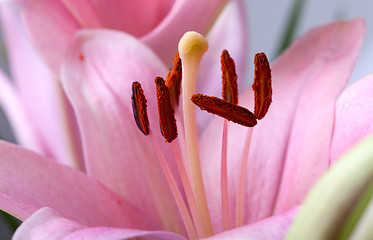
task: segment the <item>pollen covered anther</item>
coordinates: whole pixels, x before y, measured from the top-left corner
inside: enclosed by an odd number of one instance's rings
[[[146,99],[140,83],[138,82],[133,82],[132,87],[132,97],[131,95],[133,112],[136,124],[140,130],[144,135],[148,135],[149,133],[149,122],[147,112],[147,101]]]
[[[165,84],[165,82],[162,77],[157,77],[155,78],[157,98],[159,118],[160,120],[160,125],[163,137],[165,138],[166,142],[172,142],[177,136],[178,135],[175,117],[175,113],[171,104],[170,92],[169,91]]]
[[[258,120],[263,118],[267,112],[272,101],[271,73],[270,65],[266,56],[264,53],[256,53],[254,61],[255,67],[254,78],[254,82],[252,88],[255,94],[255,102],[254,113]]]
[[[179,99],[181,86],[182,76],[182,69],[181,60],[179,56],[179,52],[177,51],[174,57],[172,70],[168,73],[165,84],[169,90],[170,91],[171,101],[171,102],[174,107],[174,104],[178,105],[179,103]]]
[[[222,96],[224,100],[233,103],[237,105],[238,103],[237,78],[234,61],[230,56],[227,50],[223,50],[221,57],[222,82],[223,87],[222,92]]]
[[[215,97],[208,96],[200,94],[194,94],[191,99],[194,104],[195,104],[202,109],[210,113],[215,114],[228,120],[242,125],[248,127],[252,127],[257,124],[256,117],[252,112],[245,108],[226,101],[222,99]]]

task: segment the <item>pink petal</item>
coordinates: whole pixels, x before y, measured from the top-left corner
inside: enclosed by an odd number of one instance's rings
[[[128,0],[124,1],[120,0],[97,0],[92,3],[96,10],[98,16],[102,21],[105,28],[115,29],[126,32],[137,37],[144,35],[153,30],[164,18],[168,13],[174,3],[175,0],[154,0],[150,1],[144,0]],[[68,0],[75,3],[75,1]],[[163,39],[166,36],[162,36]]]
[[[145,231],[129,229],[119,229],[103,227],[97,227],[95,228],[88,228],[77,231],[63,239],[66,240],[78,240],[82,239],[89,240],[111,240],[115,239],[128,240],[136,239],[141,240],[187,240],[186,238],[171,232],[155,231]]]
[[[149,32],[159,24],[168,13],[174,2],[174,0],[166,0],[168,1],[160,0],[154,1],[134,0],[130,1],[112,0],[95,0],[97,1],[83,0],[78,2],[70,0],[60,0],[66,8],[76,20],[82,28],[108,28],[123,31],[138,37],[143,35]],[[135,20],[137,24],[133,24]]]
[[[131,98],[132,82],[137,81],[141,82],[148,102],[148,110],[150,125],[159,144],[165,151],[166,159],[170,159],[171,150],[159,132],[159,123],[156,102],[154,78],[158,76],[165,76],[168,71],[156,55],[138,40],[129,35],[115,31],[103,30],[85,30],[78,33],[64,64],[62,82],[76,112],[83,143],[84,152],[88,173],[94,176],[109,188],[146,212],[155,219],[162,221],[165,229],[180,231],[179,215],[166,180],[156,158],[150,139],[143,135],[137,127],[133,116]],[[170,162],[172,169],[176,168],[174,162]]]
[[[36,130],[30,127],[30,122],[28,118],[24,104],[21,100],[19,95],[11,84],[9,79],[5,75],[1,70],[0,72],[0,103],[10,123],[15,136],[19,143],[28,148],[40,152],[42,151],[42,147],[37,134],[33,131]]]
[[[23,16],[30,38],[36,49],[49,67],[51,68],[52,72],[58,75],[63,56],[69,43],[72,39],[76,31],[80,29],[80,24],[76,20],[60,1],[38,0],[39,1],[21,0],[16,0],[20,5],[22,10]]]
[[[295,42],[278,60],[273,66],[273,102],[266,117],[254,128],[247,173],[246,218],[245,222],[250,223],[272,215],[278,198],[277,212],[289,209],[303,199],[304,195],[320,174],[327,169],[333,122],[335,100],[349,78],[360,48],[365,27],[362,20],[357,19],[346,23],[338,22],[312,30]],[[222,119],[216,119],[211,123],[203,134],[200,143],[203,171],[212,218],[216,229],[220,229],[221,223],[220,201],[215,200],[220,197],[220,189],[215,186],[220,184],[220,166],[219,162],[222,131]],[[235,199],[243,145],[247,129],[243,127],[232,124],[228,128],[228,175],[230,191],[231,211],[235,210]],[[253,95],[250,88],[245,94],[241,94],[240,104],[253,110]]]
[[[24,107],[25,115],[27,123],[22,126],[13,126],[16,128],[29,128],[29,131],[18,131],[17,134],[22,140],[26,137],[19,136],[31,131],[35,135],[31,141],[37,142],[39,148],[30,148],[44,154],[49,157],[56,159],[63,163],[73,166],[82,166],[78,159],[81,157],[77,151],[79,140],[78,136],[74,136],[73,130],[71,124],[75,122],[74,115],[68,112],[69,104],[61,88],[60,84],[36,54],[25,35],[24,30],[20,23],[20,16],[13,4],[2,4],[1,9],[2,22],[7,46],[7,50],[10,67],[15,84],[16,90]],[[3,104],[13,104],[11,99],[5,99]],[[23,146],[31,147],[29,144]],[[17,124],[16,120],[13,124]]]
[[[279,212],[288,209],[302,201],[308,191],[329,165],[329,154],[334,121],[336,99],[350,78],[362,45],[365,28],[365,23],[360,19],[355,19],[348,22],[339,22],[332,24],[313,32],[293,45],[292,49],[282,56],[273,71],[275,76],[276,71],[282,72],[277,77],[278,81],[284,80],[281,86],[286,89],[285,94],[299,93],[297,98],[291,98],[296,108],[293,114],[293,121],[291,130],[288,136],[290,140],[287,144],[286,160],[284,164],[284,171],[278,197],[278,201],[275,212]],[[290,78],[299,79],[304,79],[302,84],[295,84],[294,88],[289,88]],[[319,56],[315,59],[315,52],[311,50],[311,46],[321,49]],[[301,50],[307,57],[305,62],[302,62],[298,55]],[[285,102],[281,109],[289,107],[289,103]],[[276,123],[276,128],[282,127]]]
[[[20,226],[15,233],[12,239],[17,240],[54,240],[61,239],[67,235],[71,233],[80,229],[84,228],[84,226],[74,221],[64,218],[54,210],[46,207],[37,211],[32,215],[24,222]]]
[[[21,219],[27,218],[37,210],[42,207],[50,207],[61,213],[64,217],[69,218],[87,226],[100,226],[123,227],[146,229],[154,229],[154,223],[149,220],[147,216],[132,205],[109,190],[92,178],[74,169],[61,165],[33,152],[6,142],[0,142],[0,208]]]
[[[331,145],[331,149],[330,158],[333,163],[336,160],[346,151],[367,135],[373,132],[373,114],[372,110],[373,96],[373,74],[371,74],[355,82],[344,91],[338,98],[336,109],[336,121],[334,127],[333,137]]]
[[[197,84],[197,92],[214,96],[221,96],[222,87],[220,83],[222,76],[220,58],[221,54],[224,49],[227,49],[235,62],[238,79],[238,84],[241,88],[247,80],[246,78],[248,69],[248,46],[248,22],[243,1],[229,1],[219,16],[206,37],[209,42],[209,49],[203,57],[201,63],[199,70]],[[208,114],[199,114],[197,118],[200,127],[203,129],[208,121],[212,116]]]
[[[108,0],[102,0],[92,1],[84,0],[78,2],[69,0],[53,1],[41,0],[37,1],[25,0],[17,0],[23,10],[26,25],[29,31],[32,40],[37,49],[54,73],[59,73],[59,67],[62,61],[66,48],[72,39],[76,31],[82,28],[106,28],[124,31],[142,39],[148,45],[161,57],[161,59],[171,66],[172,58],[177,50],[177,44],[182,35],[189,30],[195,30],[206,34],[217,16],[224,6],[227,0],[219,0],[214,2],[191,0],[170,0],[166,1],[162,0],[144,1],[134,0],[130,1]],[[53,12],[53,14],[44,14],[48,12]],[[135,20],[137,24],[133,24]]]
[[[52,209],[48,208],[42,208],[36,212],[19,227],[13,237],[14,240],[53,240],[62,239],[66,240],[71,239],[85,239],[89,240],[100,239],[100,240],[107,239],[134,239],[132,238],[141,239],[179,239],[181,240],[186,238],[172,233],[156,231],[152,232],[138,230],[101,227],[88,228],[74,221],[64,218],[58,213]]]
[[[288,230],[297,212],[298,208],[294,208],[279,215],[264,219],[258,222],[238,228],[224,232],[208,238],[203,238],[206,240],[225,240],[223,239],[232,240],[277,240],[275,239],[281,240],[285,238]]]
[[[75,19],[81,28],[104,28],[103,19],[99,17],[101,17],[97,12],[98,10],[95,5],[94,1],[86,0],[75,1],[71,0],[59,0],[62,4],[66,9],[70,14],[71,18]],[[112,5],[111,4],[112,8],[117,7],[113,5]]]
[[[150,32],[141,38],[142,41],[153,49],[158,56],[167,64],[171,66],[172,58],[177,50],[177,45],[180,39],[186,31],[194,30],[202,34],[206,34],[221,10],[227,2],[227,0],[204,1],[194,0],[177,0],[172,7],[170,11],[160,24]]]

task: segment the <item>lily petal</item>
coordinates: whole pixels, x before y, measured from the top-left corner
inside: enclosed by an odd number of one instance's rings
[[[1,70],[0,73],[0,103],[7,116],[10,121],[12,129],[14,132],[15,136],[19,143],[26,147],[35,151],[42,152],[43,147],[42,147],[37,135],[34,131],[34,129],[29,127],[30,125],[23,102],[21,100],[19,95],[11,84],[9,79],[5,75]]]
[[[82,138],[85,159],[88,173],[92,175],[109,188],[148,213],[152,217],[161,221],[164,228],[177,232],[181,231],[178,211],[167,183],[160,166],[154,153],[154,149],[150,139],[143,135],[137,127],[133,115],[131,102],[132,82],[137,81],[141,82],[147,99],[150,128],[154,130],[154,134],[168,160],[172,151],[158,132],[159,126],[158,113],[156,105],[155,85],[153,81],[156,76],[165,76],[168,71],[161,61],[150,49],[135,38],[127,34],[116,31],[104,30],[84,30],[77,35],[63,65],[62,78],[63,85],[76,113]],[[170,162],[171,168],[176,171],[175,162]]]
[[[367,135],[373,132],[373,121],[372,123],[373,115],[372,109],[373,99],[373,74],[371,74],[355,82],[346,89],[338,98],[336,109],[336,123],[335,121],[330,157],[332,162],[338,159],[346,150],[350,148]]]
[[[57,6],[64,8],[64,6],[69,14],[70,15],[66,15],[67,18],[71,18],[75,20],[79,25],[82,28],[102,28],[104,27],[103,20],[97,13],[97,9],[94,2],[90,0],[82,0],[78,1],[66,0],[59,0],[62,4]],[[108,4],[108,7],[114,8],[115,6],[116,5]],[[43,3],[38,3],[41,4],[45,4]]]
[[[268,240],[279,240],[284,239],[291,224],[297,212],[298,208],[295,208],[290,210],[279,215],[276,215],[269,218],[264,219],[255,223],[238,228],[224,232],[208,238],[203,238],[206,240]]]
[[[20,4],[22,11],[22,15],[26,24],[26,27],[30,36],[31,41],[42,58],[52,71],[54,73],[58,75],[60,71],[60,67],[65,52],[68,45],[72,39],[76,31],[80,30],[80,25],[72,16],[60,1],[54,1],[42,0],[38,1],[22,0],[16,0],[16,2]],[[50,12],[54,14],[45,14]]]
[[[32,41],[43,58],[54,73],[59,73],[59,68],[68,45],[73,38],[75,32],[80,29],[85,28],[106,28],[124,31],[140,38],[149,46],[170,66],[172,66],[172,58],[177,50],[177,44],[182,35],[189,30],[195,30],[200,32],[206,34],[217,16],[227,2],[227,0],[217,0],[212,2],[200,1],[196,0],[142,1],[137,0],[129,1],[110,0],[110,3],[101,0],[95,1],[84,0],[77,2],[69,0],[53,1],[41,0],[36,2],[28,0],[16,0],[22,8],[25,22],[31,36]],[[45,12],[53,12],[53,16],[45,14]],[[137,22],[136,27],[132,24],[135,18]]]
[[[129,203],[106,188],[92,178],[74,169],[56,163],[40,155],[15,145],[0,141],[0,209],[4,210],[20,219],[26,219],[38,209],[47,206],[56,210],[66,217],[88,226],[101,226],[124,227],[144,229],[153,229],[157,226],[142,212]]]
[[[98,16],[101,20],[105,28],[113,29],[123,31],[137,37],[143,36],[154,29],[164,18],[167,15],[175,1],[176,0],[156,0],[152,1],[142,0],[129,0],[125,1],[117,0],[96,0],[93,4]],[[63,2],[74,2],[75,6],[75,1],[68,0]],[[135,20],[137,24],[133,24]]]
[[[272,67],[273,89],[273,102],[265,118],[260,121],[254,128],[246,177],[247,181],[246,208],[247,215],[245,222],[250,223],[294,207],[301,201],[316,179],[328,168],[330,147],[334,115],[334,105],[338,95],[348,81],[360,49],[365,28],[363,21],[358,19],[347,22],[338,22],[314,29],[309,32],[295,42],[277,61]],[[200,142],[201,160],[209,205],[213,221],[221,225],[220,201],[216,201],[216,196],[220,197],[220,189],[215,187],[220,181],[220,164],[216,162],[220,158],[222,129],[222,119],[214,119],[203,134]],[[234,211],[237,186],[239,173],[242,150],[246,132],[245,128],[233,124],[228,126],[228,175],[230,192],[231,211]],[[253,93],[250,89],[242,94],[239,103],[253,110]]]
[[[134,239],[132,238],[141,239],[154,239],[158,240],[165,239],[185,240],[184,237],[169,232],[151,231],[153,232],[128,229],[123,229],[103,227],[97,227],[89,228],[69,219],[64,218],[56,211],[50,208],[42,208],[36,212],[21,225],[17,230],[13,238],[15,240],[53,240],[62,239],[66,240],[83,239],[97,240],[112,239]]]
[[[62,217],[62,216],[52,209],[47,207],[44,207],[37,211],[26,220],[20,226],[16,231],[12,239],[17,240],[54,240],[61,239],[67,235],[71,233],[80,229],[84,228],[84,226],[76,222]]]
[[[35,134],[32,140],[38,144],[38,148],[30,148],[58,161],[82,169],[82,165],[79,161],[81,154],[79,151],[79,136],[74,135],[72,127],[75,122],[75,117],[69,110],[69,103],[64,94],[60,84],[50,71],[36,54],[29,42],[21,25],[19,13],[13,4],[1,4],[1,15],[5,38],[7,45],[7,55],[9,59],[11,72],[19,99],[22,103],[27,119],[22,118],[28,123],[22,127],[26,126],[31,130],[25,131],[17,131],[17,136],[20,140],[26,138],[20,135],[26,134],[31,131]],[[7,100],[2,103],[13,105],[13,101]],[[13,127],[17,129],[22,126],[14,126],[18,121],[12,121]],[[25,147],[32,147],[28,143]],[[21,144],[25,143],[21,141]]]
[[[212,2],[208,1],[190,0],[177,0],[172,7],[169,13],[157,27],[141,38],[142,41],[153,49],[158,56],[167,64],[171,66],[172,57],[177,50],[177,44],[185,32],[193,30],[203,34],[207,33],[216,18],[227,2],[227,0],[217,0]],[[167,39],[163,37],[167,35]]]
[[[329,152],[332,136],[334,121],[336,99],[349,80],[361,49],[365,32],[365,22],[361,19],[356,19],[346,22],[340,21],[310,33],[293,45],[292,50],[288,51],[281,57],[273,70],[275,77],[275,71],[282,72],[272,80],[281,82],[282,89],[276,90],[282,93],[291,95],[297,92],[298,96],[294,98],[285,98],[284,105],[280,106],[280,110],[290,106],[286,99],[292,100],[296,110],[292,113],[293,118],[292,127],[288,136],[290,141],[281,145],[287,148],[284,165],[284,170],[278,196],[275,212],[281,212],[301,202],[314,183],[329,166]],[[297,56],[299,51],[303,51],[306,58],[304,62]],[[315,58],[313,47],[321,50]],[[297,78],[304,79],[301,83],[295,83]],[[288,70],[277,70],[277,68],[284,68],[289,65]],[[281,100],[274,97],[273,102]],[[293,81],[293,88],[288,88]],[[281,114],[287,113],[281,110]],[[277,124],[277,128],[282,126]]]

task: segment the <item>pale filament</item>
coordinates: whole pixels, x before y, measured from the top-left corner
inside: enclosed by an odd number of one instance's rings
[[[221,194],[222,208],[223,230],[224,231],[231,229],[232,226],[231,221],[229,203],[228,181],[227,170],[227,144],[228,120],[224,119],[223,128],[222,144],[221,161]]]
[[[198,237],[191,217],[186,204],[179,189],[176,181],[158,145],[150,131],[148,137],[150,137],[151,138],[152,144],[156,153],[158,159],[161,165],[164,174],[170,187],[172,193],[178,208],[188,234],[189,239],[197,239]]]
[[[240,171],[239,180],[239,184],[237,192],[236,203],[236,227],[240,227],[244,225],[244,214],[245,208],[244,210],[245,201],[244,203],[245,195],[245,186],[247,165],[249,156],[249,153],[251,142],[254,127],[250,127],[252,128],[248,128],[245,140],[244,147],[242,154]]]
[[[205,233],[203,226],[202,220],[198,210],[198,208],[194,194],[192,188],[191,183],[188,178],[186,169],[181,156],[180,150],[178,145],[173,140],[172,145],[172,146],[179,173],[183,186],[188,203],[195,226],[197,232],[199,237],[207,237],[207,233]]]

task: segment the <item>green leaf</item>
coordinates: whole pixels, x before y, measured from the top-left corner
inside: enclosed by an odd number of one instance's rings
[[[288,20],[287,26],[283,35],[282,38],[279,48],[276,54],[276,56],[280,55],[284,50],[288,48],[288,47],[291,43],[294,37],[295,32],[298,26],[299,21],[305,1],[306,0],[295,0],[293,6],[293,10],[292,8],[291,14]]]
[[[348,239],[357,227],[372,199],[373,193],[373,134],[354,147],[333,165],[331,169],[325,174],[311,190],[302,205],[289,231],[287,238],[288,240],[303,239],[301,240],[314,239]]]
[[[2,222],[6,223],[9,229],[13,234],[22,222],[7,213],[0,210],[0,215],[3,220]]]

